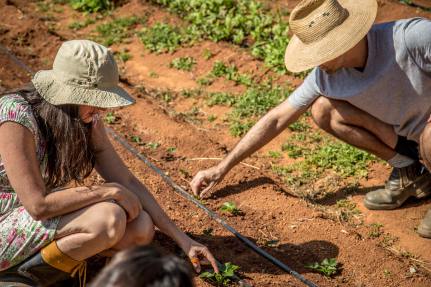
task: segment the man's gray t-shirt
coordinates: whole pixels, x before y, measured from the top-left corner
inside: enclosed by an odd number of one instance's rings
[[[314,100],[320,96],[346,101],[386,123],[394,126],[394,130],[397,134],[418,142],[421,133],[431,113],[431,21],[421,18],[414,18],[392,22],[374,25],[367,36],[368,42],[368,56],[366,66],[363,71],[351,68],[341,69],[331,75],[316,67],[306,78],[301,86],[297,88],[288,99],[289,103],[296,108],[310,106]]]

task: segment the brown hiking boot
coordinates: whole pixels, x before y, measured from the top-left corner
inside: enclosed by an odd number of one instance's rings
[[[417,231],[420,236],[427,238],[431,238],[431,209],[429,209],[418,227]]]
[[[384,188],[367,193],[363,203],[368,209],[377,210],[385,210],[394,209],[400,207],[409,197],[413,196],[417,198],[423,198],[431,193],[431,174],[418,161],[413,164],[403,168],[394,168],[389,178],[386,182]]]

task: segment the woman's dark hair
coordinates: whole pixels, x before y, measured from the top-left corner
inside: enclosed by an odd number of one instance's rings
[[[146,246],[138,246],[122,251],[115,255],[110,263],[104,268],[90,285],[92,287],[192,287],[194,286],[190,270],[184,261],[172,255],[162,255],[155,248]]]
[[[31,83],[29,83],[19,89],[2,94],[17,94],[21,96],[30,104],[39,129],[42,137],[45,141],[46,145],[47,163],[46,172],[43,176],[47,187],[52,188],[61,187],[73,181],[80,183],[90,174],[95,164],[95,158],[90,144],[91,128],[91,124],[86,124],[81,121],[79,114],[79,105],[52,105],[43,99]]]

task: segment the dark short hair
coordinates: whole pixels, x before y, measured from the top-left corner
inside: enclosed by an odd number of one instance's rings
[[[91,287],[194,287],[193,281],[189,267],[184,261],[173,255],[162,255],[158,250],[153,247],[143,246],[138,246],[120,252],[114,256],[112,260],[99,274],[91,284]]]

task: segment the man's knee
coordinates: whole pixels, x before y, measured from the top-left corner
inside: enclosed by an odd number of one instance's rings
[[[137,220],[136,224],[134,227],[134,240],[137,244],[141,245],[145,245],[151,243],[154,237],[155,233],[155,229],[154,224],[150,216],[147,212],[143,211],[142,211],[136,220]]]
[[[313,120],[316,124],[319,127],[324,130],[329,130],[330,128],[331,123],[332,113],[334,109],[333,100],[331,100],[325,97],[322,96],[315,100],[311,108],[311,113]]]
[[[127,217],[125,212],[122,207],[114,203],[108,202],[103,202],[94,205],[93,208],[94,208],[95,216],[94,221],[90,227],[92,235],[96,237],[99,242],[107,249],[113,246],[123,238],[126,228],[127,221]]]

